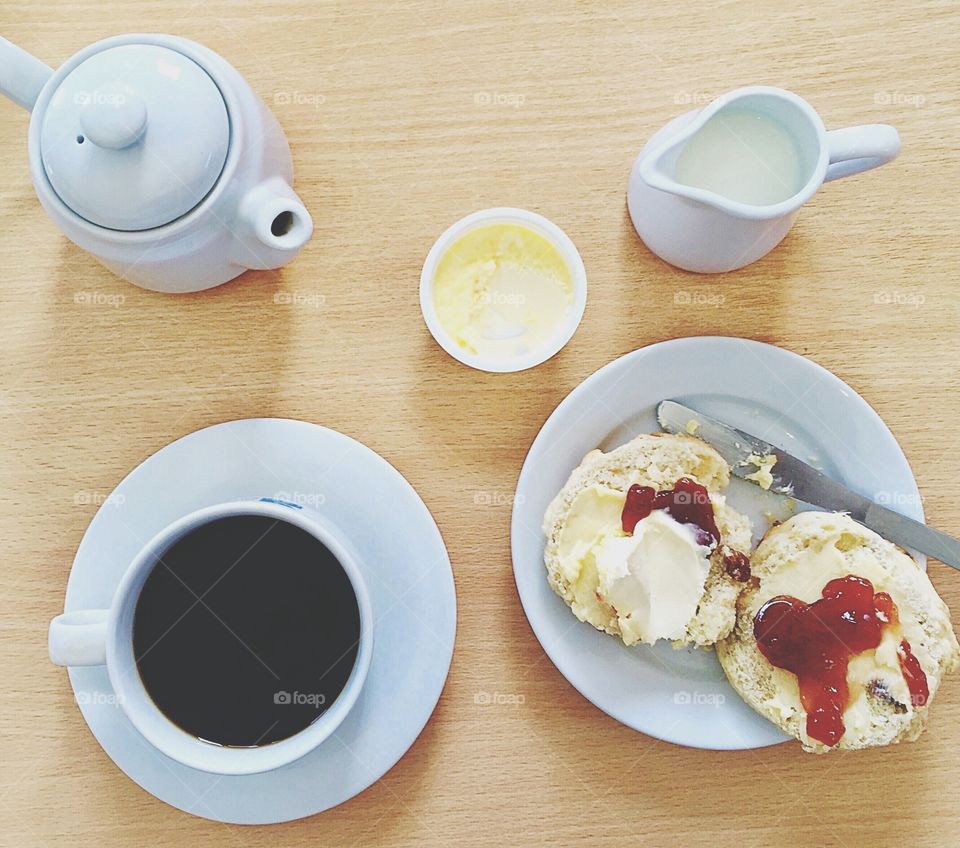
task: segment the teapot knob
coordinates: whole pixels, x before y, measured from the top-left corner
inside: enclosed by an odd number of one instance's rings
[[[83,98],[81,102],[82,107],[80,122],[86,138],[101,148],[121,149],[130,146],[139,140],[145,130],[147,121],[147,109],[143,98],[131,90],[117,86],[104,86],[92,92],[78,93],[76,98]]]

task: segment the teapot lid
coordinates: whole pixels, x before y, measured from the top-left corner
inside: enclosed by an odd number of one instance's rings
[[[70,209],[93,224],[115,230],[138,231],[166,225],[187,213],[202,201],[217,182],[225,162],[230,140],[230,125],[226,105],[219,88],[206,71],[189,57],[169,48],[152,44],[126,44],[105,49],[84,60],[61,81],[42,116],[40,147],[44,170],[55,192]]]

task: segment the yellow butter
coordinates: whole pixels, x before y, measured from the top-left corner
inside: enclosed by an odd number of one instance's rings
[[[528,227],[517,224],[491,224],[468,231],[450,247],[439,262],[433,281],[433,300],[438,320],[443,329],[458,346],[469,353],[502,360],[520,357],[546,346],[563,327],[574,300],[574,288],[570,270],[557,248],[546,238]]]
[[[579,492],[571,505],[558,541],[560,573],[573,588],[572,611],[582,620],[601,627],[615,615],[623,642],[630,645],[640,642],[652,644],[661,639],[681,639],[701,599],[710,567],[709,550],[698,544],[693,529],[677,522],[664,510],[655,510],[639,522],[631,535],[623,532],[621,518],[625,497],[623,493],[594,483]]]
[[[847,732],[854,736],[865,735],[873,721],[867,699],[869,686],[875,682],[882,683],[892,698],[910,708],[910,693],[901,671],[897,651],[901,639],[906,637],[922,667],[930,675],[937,667],[924,647],[926,641],[920,624],[910,615],[907,599],[897,583],[866,548],[853,548],[853,563],[843,557],[837,546],[846,547],[842,528],[838,527],[798,551],[791,561],[762,578],[762,591],[753,602],[757,609],[771,598],[780,595],[793,596],[806,603],[812,603],[820,598],[824,586],[832,580],[852,574],[871,581],[875,592],[888,592],[900,609],[900,627],[886,629],[877,648],[863,652],[851,658],[847,673],[850,700],[843,717]],[[796,675],[776,667],[773,671],[776,695],[767,703],[785,716],[802,712]]]
[[[768,454],[762,457],[756,454],[750,454],[746,462],[757,467],[757,471],[750,474],[745,475],[744,479],[750,480],[755,482],[763,489],[768,490],[773,483],[772,468],[776,464],[777,458],[775,454]]]

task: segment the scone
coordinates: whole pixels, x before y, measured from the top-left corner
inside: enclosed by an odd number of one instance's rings
[[[930,703],[944,674],[957,666],[960,653],[947,608],[926,576],[909,554],[842,513],[803,512],[770,529],[751,558],[752,578],[739,600],[736,630],[716,647],[728,680],[750,706],[801,742],[806,750],[821,753],[834,749],[858,749],[915,740],[926,725]]]
[[[700,439],[682,435],[654,434],[640,436],[606,454],[597,449],[587,454],[546,510],[543,527],[546,543],[544,557],[550,585],[579,619],[622,639],[628,645],[668,640],[678,647],[684,645],[711,646],[734,627],[736,598],[749,576],[750,521],[726,504],[722,492],[729,483],[730,469],[720,454]]]

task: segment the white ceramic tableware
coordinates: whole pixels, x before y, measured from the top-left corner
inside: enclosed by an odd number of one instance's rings
[[[800,209],[826,181],[855,174],[889,162],[900,152],[898,131],[887,125],[867,125],[827,131],[820,116],[805,100],[791,92],[768,86],[749,86],[722,95],[701,110],[691,111],[672,120],[650,139],[637,158],[630,174],[627,197],[629,211],[637,233],[652,252],[671,264],[687,270],[704,273],[723,272],[743,267],[765,255],[785,237]],[[713,117],[743,110],[774,122],[785,131],[795,146],[801,176],[794,192],[780,202],[762,205],[740,202],[707,189],[679,182],[676,171],[683,149]],[[743,144],[751,145],[751,138],[741,138]]]
[[[422,314],[429,331],[438,344],[451,356],[464,364],[479,370],[501,373],[521,371],[534,367],[552,358],[566,345],[578,328],[586,306],[587,290],[586,273],[582,259],[574,243],[562,229],[542,215],[523,209],[507,207],[495,207],[472,213],[457,221],[445,230],[430,249],[421,272],[419,295]],[[573,285],[573,301],[556,333],[548,344],[511,359],[494,359],[470,352],[459,346],[450,336],[439,321],[433,299],[433,284],[438,265],[451,246],[472,229],[498,224],[517,224],[528,228],[546,239],[560,254],[568,268]]]
[[[396,469],[369,448],[340,433],[307,422],[278,419],[252,419],[222,423],[190,434],[164,447],[141,463],[102,501],[79,546],[68,581],[64,609],[68,612],[109,607],[130,564],[147,541],[184,514],[220,503],[258,498],[264,494],[321,515],[341,539],[349,539],[372,605],[375,635],[369,672],[355,704],[333,734],[313,750],[285,766],[256,774],[224,775],[192,768],[162,753],[139,733],[116,698],[106,666],[76,666],[68,670],[74,698],[94,737],[117,767],[147,792],[186,813],[235,824],[268,824],[309,816],[346,801],[379,779],[414,743],[435,708],[449,670],[456,630],[456,600],[450,561],[436,525],[422,500]],[[62,721],[76,721],[71,709]]]
[[[54,618],[49,628],[49,653],[54,664],[71,667],[105,665],[118,703],[143,737],[165,755],[189,767],[224,775],[252,774],[282,767],[312,751],[338,728],[358,698],[371,662],[374,637],[373,615],[370,600],[349,542],[312,510],[270,499],[219,504],[195,511],[167,525],[140,549],[121,578],[109,608],[71,610]],[[360,637],[356,660],[346,684],[329,708],[309,726],[289,738],[258,747],[230,747],[210,743],[194,737],[172,723],[152,701],[138,674],[133,645],[134,614],[140,591],[154,567],[162,567],[163,554],[177,541],[204,524],[229,516],[259,515],[292,524],[313,535],[333,554],[349,579],[357,599],[360,617]]]
[[[699,748],[726,749],[758,748],[787,740],[780,730],[745,704],[728,683],[713,651],[693,649],[675,650],[667,643],[629,646],[579,620],[549,586],[543,560],[542,519],[547,506],[585,455],[596,447],[608,452],[640,433],[659,432],[655,405],[669,397],[767,439],[861,493],[922,521],[922,505],[912,472],[895,439],[881,419],[853,389],[814,362],[786,350],[747,339],[706,337],[677,339],[642,348],[605,365],[572,391],[550,416],[529,450],[517,485],[511,529],[514,575],[523,607],[538,640],[559,670],[582,695],[625,725],[666,741]],[[752,519],[755,541],[774,517],[785,518],[791,513],[783,498],[735,477],[726,492],[729,503]]]
[[[176,293],[197,291],[219,285],[249,269],[275,269],[292,260],[312,234],[312,219],[292,188],[293,170],[289,145],[274,116],[239,73],[219,55],[192,41],[167,35],[133,34],[104,39],[78,52],[56,70],[0,37],[0,91],[31,111],[28,148],[31,176],[42,207],[70,240],[91,253],[116,274],[146,289]]]

